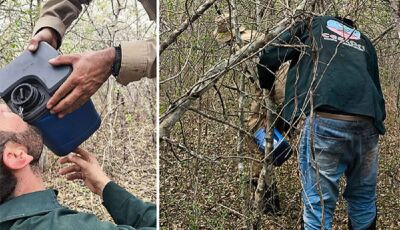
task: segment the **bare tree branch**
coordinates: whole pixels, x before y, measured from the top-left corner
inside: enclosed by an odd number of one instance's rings
[[[201,17],[205,11],[209,9],[217,0],[208,0],[197,9],[194,15],[187,19],[176,29],[168,36],[168,38],[163,41],[160,45],[160,55],[164,52],[166,48],[168,48],[171,44],[175,42],[179,35],[183,33],[188,27],[190,25],[195,21]]]
[[[189,108],[189,110],[194,112],[204,117],[209,119],[220,123],[226,125],[239,131],[251,137],[253,135],[246,130],[241,127],[239,127],[235,125],[231,124],[227,122],[214,117],[200,111],[193,108]]]
[[[190,149],[186,146],[183,144],[166,137],[164,137],[160,139],[173,146],[174,146],[184,151],[190,155],[190,156],[200,160],[214,161],[213,162],[223,159],[244,159],[260,163],[260,160],[251,157],[241,156],[220,156],[212,157],[208,156],[200,155],[196,152]],[[188,159],[183,159],[179,161],[184,161]]]
[[[188,92],[170,106],[166,112],[161,116],[160,121],[160,137],[167,136],[169,135],[169,131],[178,120],[187,110],[194,101],[210,89],[222,76],[236,65],[246,58],[259,52],[266,44],[268,42],[284,31],[287,27],[288,20],[287,18],[278,23],[275,29],[270,32],[264,39],[260,39],[245,46],[229,58],[224,60],[220,62],[208,71]]]
[[[390,3],[393,11],[392,12],[392,16],[395,22],[395,23],[399,38],[400,38],[400,5],[399,1],[394,0],[390,0]]]
[[[243,47],[229,58],[221,61],[207,72],[188,92],[179,99],[170,105],[168,109],[160,118],[160,127],[159,131],[160,137],[169,136],[170,130],[174,125],[187,110],[194,101],[195,101],[211,88],[223,75],[237,65],[241,63],[249,57],[251,57],[258,53],[261,49],[270,44],[272,40],[292,26],[294,22],[290,23],[289,18],[285,18],[276,24],[275,28],[270,31],[265,37],[250,43]],[[307,4],[312,4],[312,1],[303,0],[294,11],[294,12],[303,10]]]
[[[388,28],[384,31],[378,36],[372,40],[373,45],[375,45],[385,36],[396,27],[394,23],[393,25]]]

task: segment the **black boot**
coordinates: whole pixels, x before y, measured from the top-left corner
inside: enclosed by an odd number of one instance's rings
[[[280,204],[280,200],[277,185],[275,181],[271,186],[267,188],[264,194],[263,201],[263,210],[265,214],[281,215],[279,213],[281,209]]]

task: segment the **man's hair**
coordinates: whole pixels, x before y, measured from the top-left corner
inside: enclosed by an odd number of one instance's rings
[[[34,160],[30,163],[33,165],[37,165],[43,150],[43,140],[40,131],[36,128],[30,125],[28,125],[28,129],[22,132],[18,132],[0,131],[0,154],[2,154],[4,150],[6,142],[14,142],[22,145],[26,147],[28,151],[28,154],[32,156]]]
[[[11,196],[15,189],[17,184],[17,178],[12,174],[11,170],[7,168],[2,159],[0,161],[0,205],[6,201]],[[0,155],[1,159],[2,157],[2,152]]]
[[[337,16],[334,17],[339,20],[343,23],[353,28],[357,29],[357,27],[356,23],[352,20],[348,18]]]
[[[43,141],[39,130],[32,126],[28,125],[27,131],[20,132],[16,132],[0,131],[0,205],[9,198],[10,198],[16,187],[17,183],[17,179],[12,173],[10,169],[4,164],[3,159],[3,155],[5,148],[6,143],[10,142],[14,142],[22,145],[26,147],[30,156],[34,157],[30,164],[34,169],[39,169],[39,160],[43,150]]]

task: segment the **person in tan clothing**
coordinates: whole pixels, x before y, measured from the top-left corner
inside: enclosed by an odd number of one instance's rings
[[[133,81],[137,81],[145,77],[152,78],[156,78],[156,60],[157,52],[155,39],[138,41],[122,42],[120,46],[108,48],[102,50],[89,52],[81,54],[63,55],[49,61],[53,65],[73,65],[73,71],[69,77],[48,102],[47,107],[53,114],[57,114],[61,118],[77,109],[87,101],[101,86],[106,81],[110,75],[114,75],[119,83],[126,85]],[[89,4],[92,0],[49,0],[44,5],[39,18],[34,29],[33,38],[29,41],[28,49],[32,52],[36,52],[39,42],[44,41],[48,43],[57,49],[61,46],[64,35],[66,30],[79,15],[82,9],[82,4]],[[157,0],[140,0],[150,18],[153,22],[156,18],[156,10]]]

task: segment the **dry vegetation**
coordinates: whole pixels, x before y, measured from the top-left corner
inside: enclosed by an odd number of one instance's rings
[[[156,86],[154,80],[145,79],[131,84],[127,87],[120,86],[111,77],[93,98],[97,109],[102,118],[102,127],[82,146],[95,154],[109,176],[119,184],[137,196],[147,201],[156,202],[156,139],[155,135],[156,117]],[[144,10],[138,1],[124,0],[120,1],[96,0],[89,7],[85,7],[80,17],[67,33],[61,51],[67,54],[100,49],[124,41],[155,37],[156,25],[150,22]],[[39,0],[9,1],[0,1],[0,66],[3,66],[24,50],[38,16],[40,6],[44,1]],[[111,219],[101,204],[101,200],[78,182],[69,182],[56,174],[60,167],[56,161],[58,159],[51,153],[46,150],[47,160],[44,176],[47,186],[58,190],[61,203],[72,209],[94,213],[103,219]]]
[[[218,43],[213,35],[215,27],[214,18],[218,15],[212,5],[200,18],[188,25],[181,35],[162,53],[160,78],[161,116],[166,115],[180,98],[189,97],[192,101],[189,108],[177,121],[171,130],[169,137],[164,137],[161,142],[160,156],[161,178],[160,184],[161,226],[166,229],[247,229],[254,220],[255,213],[251,205],[251,188],[248,182],[251,171],[251,150],[246,147],[243,152],[237,151],[239,143],[238,132],[234,127],[240,127],[239,111],[240,83],[244,74],[242,65],[235,66],[221,76],[214,86],[209,88],[204,94],[200,93],[190,96],[192,86],[206,75],[207,71],[213,68],[221,61],[231,56],[234,50],[231,46]],[[380,78],[386,101],[387,117],[385,123],[387,130],[386,136],[381,137],[380,168],[378,190],[378,206],[379,212],[378,229],[400,229],[400,157],[399,153],[400,141],[400,100],[399,39],[397,31],[393,26],[392,10],[389,1],[316,1],[320,3],[312,11],[319,14],[325,10],[330,14],[349,15],[356,19],[360,30],[376,41],[381,74]],[[279,215],[263,215],[261,229],[296,229],[299,225],[302,211],[300,194],[301,188],[298,176],[297,148],[292,158],[281,167],[274,170],[282,209]],[[206,0],[182,1],[161,0],[161,41],[166,41],[183,22],[192,15]],[[289,9],[294,9],[298,1],[260,1],[266,10],[260,28],[263,33],[272,29],[277,22],[291,14],[284,5],[289,3]],[[217,1],[218,7],[226,13],[230,12],[227,2],[236,2],[239,24],[253,30],[256,24],[256,1]],[[340,198],[336,211],[334,222],[334,229],[347,229],[347,219],[345,202]],[[251,101],[256,98],[255,91],[257,84],[250,81],[247,74],[245,82],[244,115],[248,117]],[[298,135],[289,140],[293,147],[297,147]],[[238,166],[240,162],[244,162],[244,169],[241,174]],[[249,68],[255,68],[255,62],[248,61]]]

